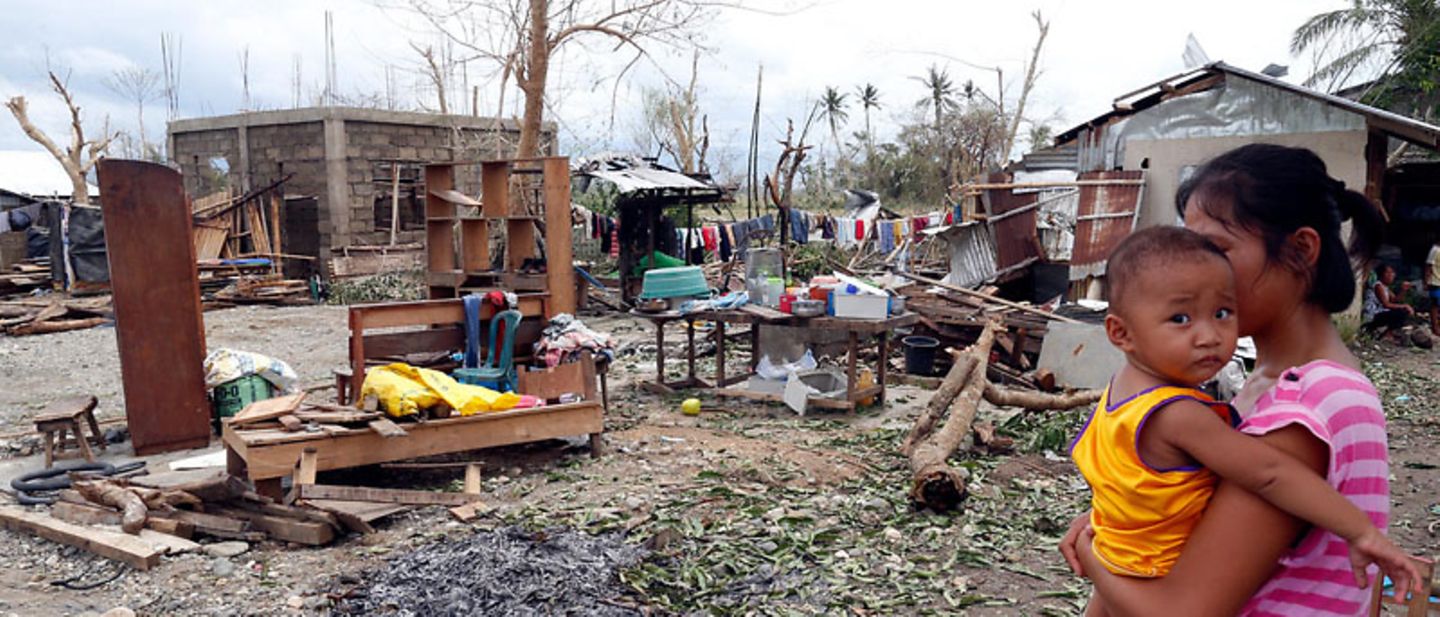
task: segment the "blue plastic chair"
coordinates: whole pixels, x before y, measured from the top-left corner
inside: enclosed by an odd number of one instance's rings
[[[522,319],[521,313],[515,310],[500,311],[491,318],[486,358],[483,365],[469,366],[478,362],[478,353],[474,348],[479,329],[478,310],[473,313],[467,309],[467,340],[466,367],[455,370],[454,375],[459,382],[472,385],[479,385],[503,392],[514,391],[518,380],[518,373],[514,361],[514,344],[517,328]],[[499,329],[503,323],[504,329],[502,341]]]

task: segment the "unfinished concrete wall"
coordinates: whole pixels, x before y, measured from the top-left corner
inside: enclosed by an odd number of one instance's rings
[[[172,135],[169,148],[172,161],[180,168],[185,189],[190,195],[195,196],[206,194],[216,189],[215,181],[220,179],[219,170],[212,163],[218,159],[225,161],[226,172],[233,173],[242,167],[238,128],[221,128],[181,133]]]
[[[1132,170],[1140,169],[1146,164],[1146,180],[1139,227],[1176,223],[1178,215],[1175,205],[1175,196],[1186,170],[1234,148],[1251,143],[1266,143],[1311,149],[1324,160],[1330,175],[1344,181],[1348,187],[1364,192],[1366,174],[1364,152],[1367,136],[1365,131],[1332,132],[1162,140],[1131,139],[1126,144],[1124,168]]]
[[[187,192],[203,195],[208,176],[214,175],[210,161],[219,158],[227,162],[230,184],[238,190],[263,186],[289,173],[296,174],[285,186],[286,195],[315,197],[319,238],[317,259],[328,260],[334,248],[388,243],[390,210],[386,207],[383,220],[377,219],[378,202],[390,195],[391,163],[410,167],[401,178],[424,178],[420,168],[427,163],[488,160],[513,156],[519,133],[515,122],[483,118],[345,108],[312,108],[252,113],[178,121],[170,124],[171,154],[185,176]],[[479,194],[479,166],[458,173],[457,188],[470,194]],[[401,218],[416,229],[399,231],[398,242],[422,242],[424,230],[414,223],[417,207]],[[412,183],[400,191],[413,203],[423,197],[423,188]],[[550,125],[541,140],[545,151],[553,154],[555,129]]]

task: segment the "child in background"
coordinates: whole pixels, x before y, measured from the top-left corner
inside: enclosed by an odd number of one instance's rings
[[[1132,234],[1116,248],[1107,265],[1111,304],[1104,324],[1110,341],[1127,356],[1126,365],[1115,375],[1091,417],[1071,446],[1072,457],[1092,489],[1091,525],[1095,533],[1092,551],[1111,573],[1139,577],[1162,577],[1170,570],[1212,495],[1217,476],[1242,486],[1280,508],[1348,540],[1356,585],[1367,586],[1366,566],[1375,562],[1401,587],[1419,582],[1418,572],[1406,555],[1384,536],[1361,510],[1293,458],[1231,428],[1239,422],[1230,408],[1198,391],[1196,386],[1213,376],[1233,355],[1237,336],[1234,274],[1223,252],[1207,239],[1180,227],[1153,227]],[[1088,615],[1104,614],[1104,608],[1092,600]]]

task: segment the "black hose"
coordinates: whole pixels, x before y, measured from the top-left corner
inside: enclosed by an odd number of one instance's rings
[[[97,476],[108,476],[142,469],[146,464],[142,461],[135,461],[118,467],[106,462],[85,462],[40,470],[21,475],[11,481],[11,486],[16,492],[16,497],[21,505],[39,505],[55,503],[56,499],[55,495],[36,495],[36,493],[56,491],[72,487],[69,472],[90,472]]]

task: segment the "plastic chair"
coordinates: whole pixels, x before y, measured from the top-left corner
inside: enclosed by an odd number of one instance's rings
[[[470,343],[466,355],[466,367],[455,371],[455,378],[462,383],[485,386],[503,392],[514,391],[518,378],[518,372],[514,364],[514,344],[517,328],[522,319],[521,313],[515,310],[500,311],[491,318],[486,358],[482,366],[467,366],[478,361],[477,354],[473,344],[478,335],[478,310],[473,319],[467,309],[467,339]],[[502,341],[499,329],[502,324],[504,328]]]

